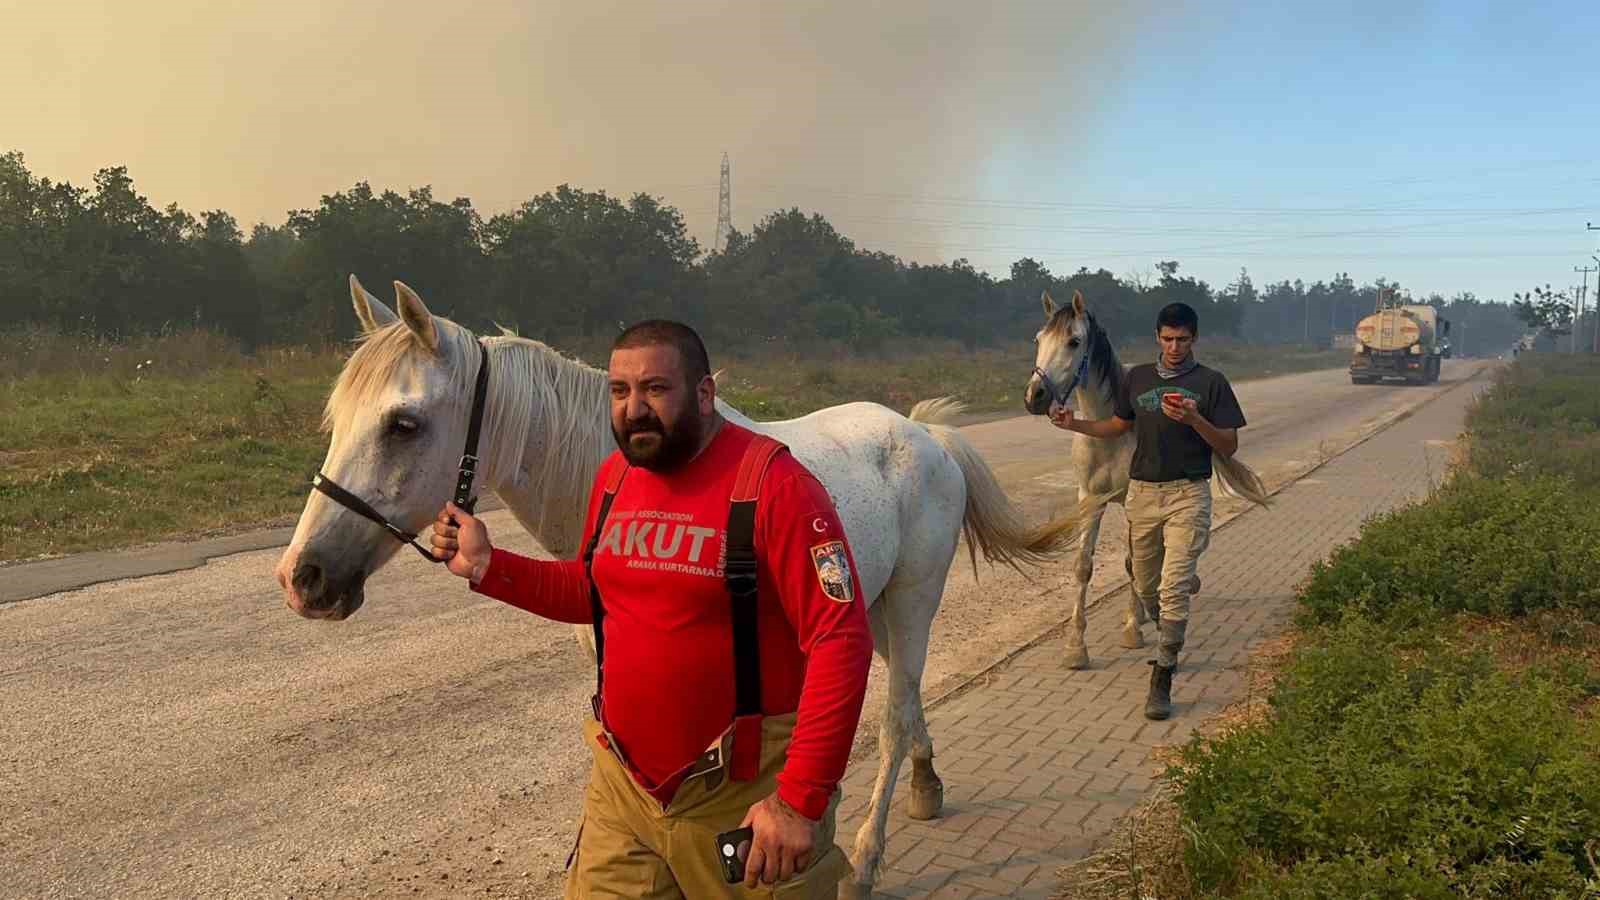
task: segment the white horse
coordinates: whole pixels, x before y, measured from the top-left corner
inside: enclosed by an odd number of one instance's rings
[[[1098,420],[1114,415],[1115,398],[1125,373],[1109,337],[1090,312],[1079,291],[1074,291],[1071,305],[1059,309],[1047,291],[1041,295],[1046,324],[1036,335],[1035,369],[1024,390],[1024,408],[1033,415],[1045,415],[1053,403],[1063,403],[1083,419]],[[1084,669],[1090,664],[1084,637],[1086,624],[1084,610],[1093,573],[1093,559],[1106,504],[1125,502],[1135,441],[1133,431],[1116,438],[1100,439],[1076,434],[1072,452],[1080,501],[1077,516],[1084,528],[1078,545],[1075,575],[1078,583],[1068,620],[1066,659],[1069,668]],[[1257,473],[1236,457],[1213,454],[1213,491],[1224,496],[1241,497],[1264,506],[1268,503],[1267,492]],[[1121,646],[1132,649],[1144,646],[1142,628],[1148,617],[1132,586],[1131,533],[1124,562],[1130,579],[1128,607],[1121,637]]]
[[[401,531],[413,535],[429,525],[452,493],[482,351],[490,367],[476,476],[485,491],[493,491],[547,551],[561,558],[575,558],[581,549],[588,494],[602,460],[613,450],[606,373],[564,357],[543,344],[508,334],[480,337],[452,321],[431,315],[415,292],[396,281],[398,317],[350,277],[352,296],[363,337],[340,374],[327,404],[323,426],[332,436],[322,473]],[[972,446],[946,421],[960,406],[948,400],[923,401],[906,417],[875,403],[850,403],[784,422],[756,423],[718,399],[716,408],[729,420],[775,437],[818,477],[835,501],[857,563],[876,651],[888,663],[889,694],[880,725],[880,765],[867,819],[857,835],[853,857],[854,881],[841,885],[841,896],[869,896],[882,859],[889,803],[907,749],[914,765],[908,815],[921,820],[937,815],[944,801],[920,694],[931,625],[963,532],[975,565],[980,550],[989,562],[1038,565],[1069,552],[1076,527],[1070,518],[1030,527]],[[307,618],[344,619],[362,605],[364,581],[402,546],[391,532],[313,490],[275,573],[290,607]],[[592,663],[594,652],[590,629],[576,629]]]

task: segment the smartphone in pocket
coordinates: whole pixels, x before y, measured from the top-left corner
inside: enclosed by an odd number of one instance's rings
[[[717,835],[715,840],[718,859],[726,882],[734,885],[745,880],[745,864],[749,851],[749,844],[753,839],[753,828],[747,826]]]

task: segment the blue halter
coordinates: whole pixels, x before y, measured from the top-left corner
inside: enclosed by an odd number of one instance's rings
[[[1086,347],[1080,357],[1079,363],[1072,375],[1064,390],[1058,390],[1056,386],[1045,372],[1036,365],[1032,373],[1038,377],[1050,396],[1052,406],[1058,404],[1064,404],[1071,394],[1086,377],[1089,359],[1089,353]]]

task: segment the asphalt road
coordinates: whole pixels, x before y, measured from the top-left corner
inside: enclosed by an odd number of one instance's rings
[[[115,580],[0,605],[0,897],[116,897],[556,896],[588,765],[578,730],[593,677],[571,629],[469,594],[459,580],[404,553],[369,581],[366,607],[344,623],[310,622],[287,610],[270,572],[279,550],[250,549],[166,574]],[[1241,455],[1273,485],[1283,484],[1493,363],[1450,361],[1439,385],[1353,387],[1342,370],[1289,376],[1236,386],[1250,425],[1241,434]],[[984,566],[976,583],[962,550],[936,624],[924,694],[936,698],[1060,621],[1073,579],[1068,564],[1035,581]],[[1039,516],[1071,495],[1070,436],[1025,416],[966,428],[1013,495]],[[69,584],[95,580],[116,556],[0,568],[0,581]],[[1096,591],[1122,579],[1121,510],[1111,510],[1103,535]],[[870,746],[884,691],[879,671],[871,686],[854,765],[875,765]],[[485,514],[496,542],[527,554],[538,552],[505,511]],[[168,547],[171,556],[195,565],[205,555]],[[1116,647],[1090,647],[1091,656],[1122,652]]]

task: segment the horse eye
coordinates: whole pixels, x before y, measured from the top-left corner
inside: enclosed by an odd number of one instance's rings
[[[390,422],[388,431],[392,435],[403,437],[409,437],[415,435],[420,429],[420,422],[408,416],[396,416]]]
[[[1071,348],[1076,348],[1081,344],[1080,339],[1074,337],[1069,340],[1068,345]]]

